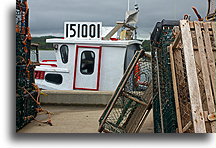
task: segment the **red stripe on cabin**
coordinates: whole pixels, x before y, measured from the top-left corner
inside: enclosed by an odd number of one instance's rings
[[[52,67],[57,67],[57,65],[55,64],[50,64],[40,63],[40,65],[48,65]]]
[[[56,62],[58,60],[42,60],[42,62]]]

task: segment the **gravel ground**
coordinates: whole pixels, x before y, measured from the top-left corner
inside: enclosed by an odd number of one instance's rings
[[[52,118],[51,117],[53,126],[48,125],[33,121],[17,132],[20,133],[98,133],[98,120],[102,113],[104,109],[104,107],[84,106],[64,106],[44,105],[43,108],[53,113]],[[153,133],[153,117],[152,112],[151,112],[142,128],[141,127],[140,133]],[[47,115],[38,115],[37,119],[40,120],[47,119]]]

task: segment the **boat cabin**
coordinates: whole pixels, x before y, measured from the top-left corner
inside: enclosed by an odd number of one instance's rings
[[[55,51],[56,56],[56,60],[45,60],[40,62],[40,66],[37,66],[35,70],[35,79],[36,83],[39,87],[43,89],[56,90],[81,90],[104,91],[113,91],[115,90],[132,58],[136,50],[140,49],[141,42],[137,40],[103,40],[101,36],[101,23],[93,22],[95,23],[74,23],[67,22],[65,25],[65,34],[64,38],[60,38],[48,39],[45,41],[48,43],[52,43]],[[81,30],[80,33],[71,32],[73,29],[77,31]],[[86,28],[91,28],[83,32]],[[71,28],[76,27],[78,28]]]

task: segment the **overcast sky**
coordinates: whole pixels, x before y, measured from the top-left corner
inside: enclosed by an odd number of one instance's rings
[[[128,6],[128,0],[28,0],[30,11],[30,22],[31,32],[33,36],[40,35],[63,35],[63,23],[66,21],[101,21],[103,24],[103,26],[114,26],[116,21],[123,21],[125,16],[126,11]],[[182,19],[184,14],[190,14],[193,21],[197,19],[194,13],[191,8],[193,6],[197,7],[198,10],[202,16],[205,16],[207,11],[207,0],[143,0],[130,0],[130,8],[134,10],[134,5],[135,1],[138,3],[140,12],[139,11],[138,33],[139,38],[148,38],[150,33],[153,29],[156,23],[157,22],[163,19]]]

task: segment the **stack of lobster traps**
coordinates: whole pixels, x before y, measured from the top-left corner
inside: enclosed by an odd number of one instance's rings
[[[205,22],[201,21],[197,22],[193,22],[188,20],[182,20],[178,21],[163,21],[156,25],[155,30],[151,37],[152,43],[152,65],[153,87],[153,92],[156,96],[153,101],[154,123],[155,132],[160,133],[205,133],[215,133],[215,91],[216,93],[215,86],[215,55],[216,51],[215,44],[215,22]]]
[[[39,102],[38,104],[39,95],[37,86],[35,85],[34,76],[34,71],[35,65],[32,64],[30,58],[31,36],[29,26],[29,10],[27,2],[27,0],[16,0],[16,130],[20,129],[28,123],[35,117],[37,113],[36,109],[38,108]]]
[[[176,37],[175,41],[168,47],[170,54],[170,59],[172,75],[174,96],[175,100],[176,107],[176,111],[178,127],[177,132],[182,133],[215,133],[216,114],[215,109],[216,94],[215,81],[216,74],[215,71],[215,56],[216,52],[215,39],[215,22],[210,22],[196,21],[194,22],[186,20],[181,20],[180,23],[179,29],[173,30]]]

